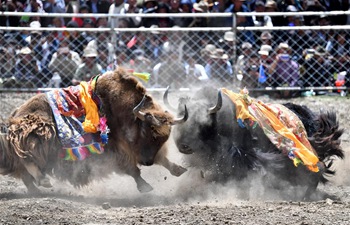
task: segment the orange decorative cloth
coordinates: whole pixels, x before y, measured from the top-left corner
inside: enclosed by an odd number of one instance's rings
[[[319,170],[317,164],[319,160],[315,151],[312,147],[308,140],[306,131],[300,119],[292,111],[280,104],[265,104],[262,102],[249,97],[247,89],[241,90],[239,94],[233,92],[222,87],[222,92],[228,96],[236,106],[236,117],[237,121],[242,120],[247,120],[247,119],[256,121],[273,144],[284,153],[287,154],[290,159],[292,159],[295,166],[302,164],[306,166],[310,170],[317,173]]]
[[[80,100],[83,107],[85,111],[85,119],[83,123],[82,124],[84,131],[88,133],[96,133],[98,130],[99,123],[100,121],[99,117],[98,108],[91,96],[91,85],[88,83],[84,81],[80,83]]]

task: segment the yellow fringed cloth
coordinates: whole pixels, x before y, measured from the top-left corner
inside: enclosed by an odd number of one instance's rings
[[[222,92],[228,96],[236,106],[236,118],[241,127],[245,125],[247,126],[247,121],[250,121],[249,125],[254,124],[251,121],[257,122],[265,134],[270,140],[272,143],[292,160],[295,166],[302,164],[306,166],[310,171],[317,172],[319,171],[318,164],[319,160],[315,151],[308,140],[306,131],[300,119],[292,111],[280,104],[266,104],[253,98],[249,97],[248,92],[246,89],[241,90],[239,94],[233,92],[222,87]]]
[[[90,84],[86,82],[81,82],[80,85],[80,100],[83,107],[85,111],[85,119],[83,123],[82,124],[84,131],[88,133],[96,133],[98,130],[98,128],[100,121],[98,108],[92,97],[91,98],[92,92],[92,88]]]

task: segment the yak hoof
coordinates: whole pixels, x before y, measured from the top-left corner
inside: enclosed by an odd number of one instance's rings
[[[39,186],[41,186],[47,188],[51,188],[53,187],[51,183],[49,178],[45,177],[44,178],[39,180],[38,185]]]
[[[137,189],[138,189],[140,193],[145,193],[149,192],[153,190],[153,187],[149,184],[146,182],[141,183],[143,184],[139,184],[137,185]]]
[[[172,175],[179,177],[180,176],[187,171],[187,169],[181,166],[177,165],[175,165],[171,171],[170,171]]]
[[[29,186],[27,187],[28,191],[29,194],[32,195],[36,196],[37,195],[41,194],[41,191],[34,185]]]

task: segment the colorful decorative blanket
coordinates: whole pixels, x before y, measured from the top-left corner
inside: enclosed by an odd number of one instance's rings
[[[49,102],[55,119],[59,139],[63,147],[61,157],[67,160],[84,160],[92,154],[102,154],[104,151],[103,145],[107,143],[108,139],[107,137],[108,129],[105,117],[100,118],[98,106],[99,105],[99,99],[93,95],[94,86],[98,77],[96,77],[89,82],[82,82],[78,85],[60,89],[56,89],[46,93]]]
[[[302,122],[300,120],[292,111],[280,104],[267,104],[249,97],[248,92],[246,89],[241,90],[239,94],[233,92],[222,87],[221,91],[230,98],[236,106],[236,119],[241,127],[254,126],[257,122],[272,143],[292,160],[295,166],[302,164],[306,166],[310,170],[317,173],[319,170],[317,163],[319,162],[316,151],[312,147],[307,138],[307,134]]]

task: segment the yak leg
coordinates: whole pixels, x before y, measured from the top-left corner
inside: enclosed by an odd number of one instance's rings
[[[167,169],[173,175],[178,177],[180,176],[187,171],[187,169],[170,161],[167,157],[161,157],[159,161],[155,162],[160,165],[161,165]]]
[[[137,185],[137,189],[142,193],[146,193],[152,191],[153,189],[154,188],[141,177],[141,173],[140,169],[136,166],[135,167],[128,171],[126,171],[127,174],[133,177]]]
[[[313,184],[308,187],[303,198],[304,201],[315,201],[324,200],[328,198],[334,200],[340,200],[340,199],[337,195],[329,194],[325,192],[318,189],[317,190],[318,182]]]
[[[166,156],[167,148],[166,146],[163,146],[161,150],[158,153],[155,160],[155,163],[160,165],[164,167],[173,175],[178,177],[180,176],[187,171],[187,169],[170,161]]]
[[[23,182],[27,188],[29,193],[33,194],[37,194],[40,193],[40,190],[34,185],[35,179],[29,174],[27,170],[23,170],[23,172],[21,174],[21,178]]]
[[[319,168],[320,171],[314,174],[310,175],[310,178],[307,180],[309,181],[307,189],[303,198],[303,200],[309,201],[312,200],[322,200],[327,198],[328,197],[324,194],[326,193],[321,193],[317,188],[318,185],[322,175],[325,172],[326,168],[324,163],[322,162],[318,162],[317,164]]]
[[[32,162],[23,162],[24,166],[28,172],[35,180],[37,184],[37,185],[42,186],[46,188],[51,188],[52,186],[52,185],[48,177],[45,176],[36,165]]]

